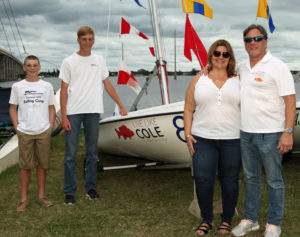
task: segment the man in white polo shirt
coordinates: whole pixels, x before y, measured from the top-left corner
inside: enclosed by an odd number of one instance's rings
[[[280,227],[283,215],[284,203],[284,184],[281,171],[282,169],[281,160],[283,154],[291,150],[293,145],[293,130],[296,106],[295,91],[293,78],[287,66],[280,60],[272,55],[267,49],[267,40],[268,38],[266,30],[260,25],[251,25],[244,30],[243,35],[245,44],[245,48],[249,56],[249,60],[247,60],[240,65],[239,70],[241,85],[241,147],[246,189],[245,194],[245,206],[244,219],[232,230],[233,236],[244,236],[247,232],[259,229],[258,220],[261,198],[261,171],[263,166],[265,170],[268,185],[269,199],[268,213],[265,236],[270,237],[280,236],[281,231]]]

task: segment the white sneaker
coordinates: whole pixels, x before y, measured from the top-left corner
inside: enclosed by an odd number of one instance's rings
[[[239,224],[232,229],[232,234],[235,236],[244,236],[247,232],[254,231],[258,230],[260,227],[258,223],[259,222],[252,222],[252,221],[247,219],[243,219]]]
[[[281,233],[281,228],[282,227],[278,226],[272,224],[268,224],[267,223],[265,232],[264,236],[267,237],[279,237]]]

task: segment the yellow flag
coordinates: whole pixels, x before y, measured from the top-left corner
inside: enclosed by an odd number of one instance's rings
[[[267,0],[258,0],[258,6],[257,13],[257,17],[259,17],[263,18],[268,19],[267,6],[268,8]]]

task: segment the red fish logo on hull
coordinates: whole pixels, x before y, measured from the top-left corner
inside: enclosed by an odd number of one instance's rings
[[[125,139],[129,138],[130,139],[134,136],[134,132],[128,128],[127,129],[126,125],[124,125],[120,126],[117,130],[116,128],[115,130],[119,138],[123,137]]]

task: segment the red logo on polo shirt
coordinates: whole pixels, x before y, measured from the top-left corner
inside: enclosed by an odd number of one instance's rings
[[[263,82],[263,79],[259,77],[257,77],[256,76],[255,81],[259,82]]]

